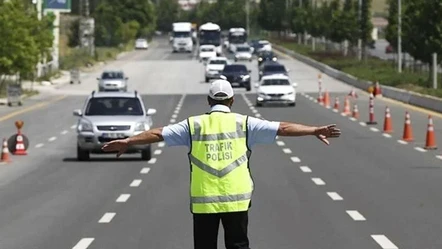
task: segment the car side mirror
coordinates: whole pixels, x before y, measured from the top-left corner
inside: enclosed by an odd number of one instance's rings
[[[80,117],[81,116],[83,115],[81,110],[79,109],[77,109],[73,111],[73,115],[76,116]]]
[[[292,83],[292,85],[295,89],[298,85],[297,83]]]
[[[259,84],[257,83],[255,83],[254,86],[255,88],[259,88]]]
[[[223,80],[227,80],[227,77],[223,76],[225,75],[220,75],[219,78]]]
[[[248,73],[251,73],[251,70],[249,68]]]
[[[130,77],[125,77],[125,80],[128,80],[129,78]]]
[[[157,112],[157,110],[152,108],[149,108],[147,111],[146,115],[148,116],[152,116],[156,114]]]

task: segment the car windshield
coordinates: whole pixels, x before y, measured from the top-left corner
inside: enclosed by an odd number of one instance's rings
[[[267,53],[262,53],[261,52],[260,57],[265,58],[273,58],[274,57],[273,53],[269,52]]]
[[[239,52],[250,52],[250,51],[249,47],[237,47],[236,51],[237,50]]]
[[[283,72],[285,71],[285,67],[281,65],[267,65],[269,66],[265,66],[264,71],[273,72]]]
[[[260,41],[258,42],[262,45],[267,45],[270,43],[267,41]]]
[[[262,84],[263,86],[278,85],[290,85],[290,82],[286,79],[266,79],[268,80],[264,80]]]
[[[212,52],[215,50],[212,48],[201,48],[201,52]]]
[[[121,72],[104,72],[101,77],[103,79],[123,79],[124,77],[123,73]]]
[[[143,110],[140,102],[137,98],[121,97],[98,97],[90,99],[88,103],[85,112],[85,116],[143,116]]]
[[[135,41],[140,43],[141,42],[146,42],[146,40],[144,39],[139,39],[137,40]]]
[[[212,60],[208,63],[210,64],[225,65],[227,64],[227,61],[225,60]]]
[[[226,72],[247,72],[247,70],[246,66],[242,65],[227,65],[225,66],[223,71]]]

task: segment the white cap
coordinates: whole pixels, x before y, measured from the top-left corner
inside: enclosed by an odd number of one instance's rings
[[[233,97],[234,96],[234,92],[232,87],[230,83],[226,80],[219,79],[214,81],[213,82],[210,87],[209,92],[209,97],[215,100],[225,100]]]

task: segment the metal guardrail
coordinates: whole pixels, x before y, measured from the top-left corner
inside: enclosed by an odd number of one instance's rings
[[[373,82],[368,81],[360,80],[353,76],[340,71],[322,63],[283,47],[275,44],[271,44],[275,49],[281,52],[289,55],[300,61],[309,65],[330,76],[362,90],[367,91],[369,87],[373,85]],[[442,99],[435,97],[401,89],[392,87],[380,84],[382,91],[382,95],[386,97],[412,105],[428,109],[434,111],[442,113]]]

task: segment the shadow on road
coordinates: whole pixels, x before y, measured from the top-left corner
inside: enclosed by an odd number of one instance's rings
[[[121,162],[134,161],[144,161],[139,158],[134,157],[132,158],[108,158],[110,157],[104,158],[99,158],[101,157],[93,158],[91,156],[90,160],[86,161],[80,161],[76,159],[78,158],[73,157],[71,158],[63,158],[63,162],[82,162],[86,163],[91,162],[112,162],[117,163]]]

